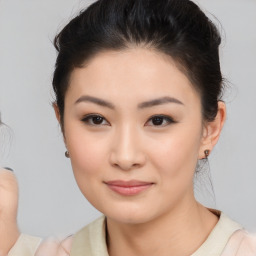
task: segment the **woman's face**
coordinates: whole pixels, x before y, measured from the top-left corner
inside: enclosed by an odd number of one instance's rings
[[[138,48],[119,52],[110,51],[98,54],[83,68],[76,68],[71,75],[70,85],[65,98],[64,125],[66,146],[69,152],[75,177],[78,185],[85,197],[100,211],[113,220],[125,223],[140,223],[150,221],[179,209],[183,210],[194,203],[193,188],[193,176],[197,161],[205,149],[202,144],[203,138],[203,130],[200,97],[187,78],[175,65],[171,58],[157,52]]]

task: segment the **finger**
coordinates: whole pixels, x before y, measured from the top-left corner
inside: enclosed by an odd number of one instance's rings
[[[14,173],[2,168],[1,170],[0,168],[0,217],[2,221],[4,217],[8,219],[6,220],[14,220],[16,221],[17,214],[18,200],[18,184],[15,176]]]
[[[59,242],[55,240],[50,238],[51,239],[48,239],[42,243],[41,244],[35,254],[35,256],[56,256],[57,254],[58,249],[59,245]]]
[[[57,255],[55,256],[69,256],[70,254],[72,242],[72,236],[68,237],[61,242],[57,252]]]
[[[15,243],[20,235],[18,230],[16,218],[17,217],[18,197],[18,186],[17,181],[14,174],[8,170],[0,168],[0,255],[6,255],[7,253]]]
[[[69,256],[70,254],[72,239],[71,235],[70,237],[67,238],[60,242],[59,240],[55,239],[52,238],[48,239],[41,244],[36,252],[35,256]]]

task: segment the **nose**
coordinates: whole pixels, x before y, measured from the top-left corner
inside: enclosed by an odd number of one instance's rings
[[[146,158],[145,154],[143,151],[142,143],[140,141],[140,137],[134,128],[133,128],[126,126],[116,132],[112,141],[112,148],[110,156],[110,161],[111,165],[125,171],[130,171],[128,170],[136,169],[141,167],[145,164]]]

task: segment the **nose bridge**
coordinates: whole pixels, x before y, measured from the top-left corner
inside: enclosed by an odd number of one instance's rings
[[[139,132],[134,125],[126,123],[119,127],[115,132],[115,134],[113,144],[113,148],[111,156],[111,161],[115,166],[119,166],[121,169],[125,170],[129,170],[134,167],[137,166],[137,167],[143,164],[144,160],[143,153],[140,147],[139,138],[138,134]]]
[[[132,157],[136,150],[136,146],[134,142],[135,142],[136,134],[135,128],[131,125],[128,124],[124,125],[118,129],[117,134],[117,140],[115,144],[117,154],[122,158],[127,159],[127,160]]]

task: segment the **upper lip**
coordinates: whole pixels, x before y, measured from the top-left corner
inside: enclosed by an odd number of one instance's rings
[[[136,180],[122,181],[124,180],[111,180],[113,181],[108,181],[104,182],[105,184],[114,186],[127,187],[133,187],[153,184],[153,182],[148,182]]]

